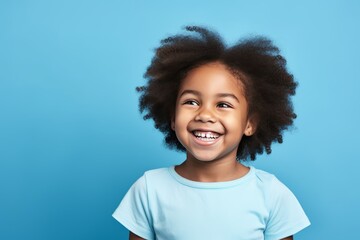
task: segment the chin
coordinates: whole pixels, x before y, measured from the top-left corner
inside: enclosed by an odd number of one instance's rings
[[[192,159],[202,162],[209,162],[219,159],[219,156],[214,156],[213,154],[209,155],[211,154],[190,154],[191,158]]]

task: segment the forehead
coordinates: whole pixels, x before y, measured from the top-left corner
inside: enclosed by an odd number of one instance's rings
[[[191,89],[199,91],[206,93],[217,92],[228,92],[244,95],[244,89],[243,84],[239,78],[235,74],[230,71],[228,67],[221,63],[217,62],[205,64],[191,70],[183,80],[180,86],[179,92],[187,89]]]

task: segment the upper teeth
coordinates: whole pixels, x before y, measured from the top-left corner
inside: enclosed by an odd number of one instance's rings
[[[208,138],[218,138],[219,136],[218,134],[210,132],[206,132],[194,131],[194,135],[197,137]]]

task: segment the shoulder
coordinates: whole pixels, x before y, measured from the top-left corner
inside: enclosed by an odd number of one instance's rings
[[[268,210],[267,226],[265,232],[265,239],[280,239],[294,234],[309,225],[310,223],[300,204],[295,196],[290,189],[281,182],[275,175],[261,170],[255,169],[256,183],[261,189],[265,202],[266,207]]]
[[[172,178],[168,168],[161,168],[157,169],[147,170],[132,186],[130,192],[134,192],[132,194],[143,201],[146,201],[146,203],[149,207],[153,207],[158,208],[157,204],[159,203],[158,199],[165,199],[164,201],[169,198],[169,195],[173,194],[174,189],[177,185],[177,182]]]
[[[148,170],[140,177],[134,182],[124,197],[123,202],[128,202],[128,205],[147,205],[149,197],[153,196],[154,188],[158,188],[162,186],[165,181],[166,183],[166,177],[168,171],[167,168],[160,168],[158,169]]]
[[[138,189],[148,189],[150,185],[151,186],[155,185],[160,185],[166,181],[167,181],[170,176],[169,171],[169,167],[167,167],[163,168],[153,169],[145,171],[143,175],[139,178],[137,180],[132,186]]]
[[[275,175],[262,170],[256,169],[254,169],[254,173],[257,184],[257,185],[261,190],[263,193],[265,198],[270,204],[276,202],[280,199],[289,197],[293,198],[293,194],[287,186],[278,179]]]
[[[162,181],[167,177],[168,173],[168,168],[157,168],[159,169],[154,169],[145,171],[143,175],[138,178],[132,185],[130,189],[130,191],[141,192],[147,191],[148,185],[150,183],[159,182],[157,181]]]
[[[265,171],[258,169],[252,168],[254,169],[254,173],[256,180],[259,184],[261,186],[265,189],[267,189],[275,187],[281,185],[283,185],[278,179],[275,175]]]
[[[258,169],[254,167],[252,167],[254,171],[254,173],[256,177],[260,182],[267,183],[274,181],[274,179],[276,179],[275,175],[272,174],[268,172]]]
[[[142,177],[146,182],[150,182],[155,183],[160,181],[160,182],[165,180],[170,177],[169,172],[169,167],[163,167],[165,168],[161,168],[149,170],[144,173]]]
[[[144,173],[144,176],[149,177],[156,177],[163,176],[163,175],[168,173],[169,169],[169,167],[163,167],[165,168],[160,168],[148,170]]]

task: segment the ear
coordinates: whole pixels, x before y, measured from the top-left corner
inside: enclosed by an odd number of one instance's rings
[[[257,124],[258,122],[256,117],[250,117],[247,122],[244,132],[244,135],[248,136],[252,136],[256,131],[257,127]]]

